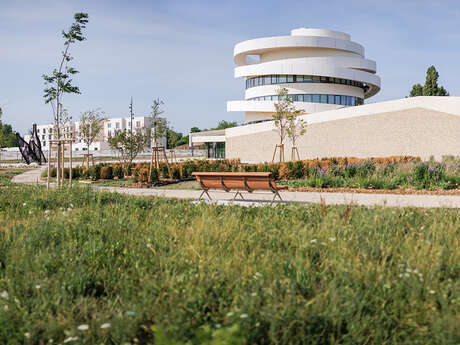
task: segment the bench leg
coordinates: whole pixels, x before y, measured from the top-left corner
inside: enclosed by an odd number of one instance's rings
[[[199,200],[201,200],[204,193],[205,194],[208,196],[209,200],[213,200],[212,199],[209,194],[207,190],[205,189],[204,189],[201,194],[199,198]]]
[[[276,189],[274,192],[274,196],[272,200],[272,204],[274,202],[277,196],[279,196],[277,197],[281,200],[279,201],[283,201],[283,200],[280,195],[278,191]]]
[[[237,191],[233,199],[233,201],[235,201],[237,196],[240,195],[241,199],[245,200],[244,199],[244,198],[241,192],[239,191]]]

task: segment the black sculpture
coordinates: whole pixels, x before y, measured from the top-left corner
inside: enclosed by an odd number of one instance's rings
[[[36,124],[33,124],[33,129],[31,138],[28,144],[17,132],[16,135],[18,142],[19,149],[23,158],[28,165],[33,162],[37,162],[40,166],[42,163],[46,163],[46,159],[42,151],[41,147],[41,143],[39,138],[37,132]]]

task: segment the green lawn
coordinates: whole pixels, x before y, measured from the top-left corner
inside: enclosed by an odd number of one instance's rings
[[[347,211],[346,206],[296,205],[279,205],[275,207],[247,208],[236,206],[196,205],[187,201],[132,197],[115,194],[94,192],[87,188],[76,188],[57,191],[35,186],[11,185],[0,189],[0,344],[186,344],[459,344],[460,215],[458,210],[443,209],[427,210],[354,207]]]

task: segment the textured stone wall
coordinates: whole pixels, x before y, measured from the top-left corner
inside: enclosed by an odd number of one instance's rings
[[[412,108],[406,110],[361,116],[312,124],[308,126],[306,134],[299,141],[297,146],[302,159],[329,157],[382,157],[398,155],[404,155],[419,156],[427,160],[431,155],[440,160],[445,155],[460,155],[460,117],[458,116],[423,108]],[[226,158],[240,158],[242,162],[258,162],[271,161],[275,144],[279,143],[278,132],[268,131],[226,138]],[[291,145],[288,139],[285,148],[286,160],[290,159],[291,151]]]

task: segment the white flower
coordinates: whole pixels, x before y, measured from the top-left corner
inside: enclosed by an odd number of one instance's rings
[[[404,273],[404,277],[406,277],[406,278],[410,276],[409,273]]]
[[[312,243],[317,243],[317,239],[313,239],[309,242]]]
[[[32,213],[32,211],[30,209],[28,213],[29,213],[30,216]]]
[[[257,294],[256,292],[252,292],[254,293],[250,293],[252,294],[250,295],[254,297],[258,295]]]
[[[27,332],[25,334],[24,332],[24,336],[27,338],[30,338],[30,334],[31,333]]]
[[[63,215],[64,217],[68,215],[67,214],[64,210]]]
[[[262,277],[262,274],[258,272],[256,272],[255,275],[259,277]]]
[[[337,239],[335,237],[329,237],[329,241],[333,242]]]
[[[324,246],[326,246],[328,245],[324,242],[319,243]]]
[[[72,207],[71,209],[70,207],[66,210],[70,212],[71,210],[72,212]]]
[[[243,314],[240,315],[240,318],[244,319],[242,318],[248,318],[248,314],[243,313]]]
[[[413,272],[414,274],[418,274],[418,270],[416,269],[414,269]]]
[[[406,272],[411,273],[412,271],[412,270],[408,268],[407,267]]]
[[[8,299],[8,295],[9,296],[7,292],[8,291],[3,291],[0,295],[0,297],[7,299]]]
[[[78,337],[70,337],[66,338],[63,342],[63,343],[67,343],[69,342],[78,340]]]
[[[429,290],[429,294],[435,294],[435,291],[433,290]]]
[[[74,208],[74,206],[71,202],[70,207],[73,208]]]
[[[36,285],[35,287],[36,289],[40,289],[41,287],[41,285]]]
[[[28,204],[25,202],[24,201],[23,206],[26,206]]]
[[[82,324],[81,326],[80,324],[77,328],[78,330],[85,331],[89,329],[89,326],[86,324]]]
[[[47,216],[50,212],[50,210],[45,210],[44,212]]]
[[[403,277],[403,274],[399,274],[398,277],[401,278]]]
[[[234,316],[232,315],[235,313],[232,312],[230,312],[225,315],[228,317]]]
[[[6,305],[3,307],[4,311],[8,311],[8,309],[9,309],[7,305]]]
[[[103,329],[111,327],[111,324],[109,323],[105,323],[101,325],[100,328]]]

